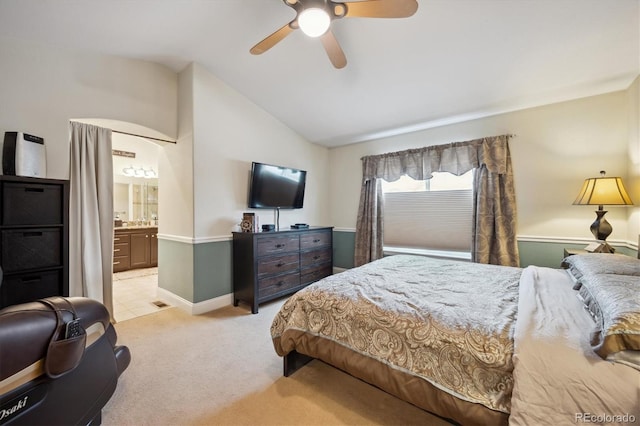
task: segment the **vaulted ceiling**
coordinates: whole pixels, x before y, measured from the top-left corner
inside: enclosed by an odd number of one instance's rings
[[[419,9],[413,17],[400,19],[348,18],[334,21],[331,28],[347,56],[346,68],[333,68],[319,40],[307,38],[298,30],[260,56],[251,55],[248,49],[294,17],[296,12],[279,0],[0,0],[0,37],[19,38],[50,45],[159,62],[179,72],[192,61],[199,64],[310,141],[330,147],[533,106],[626,89],[640,71],[640,0],[419,0]]]

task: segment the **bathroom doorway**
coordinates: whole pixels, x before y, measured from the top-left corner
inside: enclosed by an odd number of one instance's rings
[[[159,176],[158,162],[161,146],[140,137],[113,133],[112,138],[113,160],[114,231],[113,299],[114,317],[117,322],[156,312],[169,306],[158,299],[158,245],[157,236],[160,219],[158,214]]]

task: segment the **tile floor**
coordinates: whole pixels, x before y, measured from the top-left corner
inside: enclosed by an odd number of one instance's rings
[[[140,316],[150,314],[171,307],[168,305],[165,307],[159,307],[152,303],[159,300],[157,297],[157,267],[119,272],[113,274],[113,288],[114,316],[116,321],[119,322]]]

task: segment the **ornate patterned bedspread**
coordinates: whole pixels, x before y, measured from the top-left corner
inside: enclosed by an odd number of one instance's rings
[[[273,321],[271,332],[276,352],[282,356],[295,349],[291,340],[286,338],[286,330],[301,330],[335,343],[426,380],[440,389],[466,401],[482,404],[491,409],[508,413],[513,382],[512,373],[513,333],[518,301],[518,283],[522,270],[518,268],[431,259],[426,257],[397,255],[388,257],[326,278],[296,293],[283,306]]]

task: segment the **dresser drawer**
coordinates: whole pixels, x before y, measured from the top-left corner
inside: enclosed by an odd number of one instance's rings
[[[258,283],[259,291],[259,299],[271,296],[298,287],[300,284],[300,275],[296,272],[288,274],[259,279]]]
[[[332,266],[329,262],[328,264],[317,265],[313,267],[305,269],[301,271],[301,276],[300,280],[301,284],[308,284],[319,280],[332,274]]]
[[[5,273],[28,269],[35,269],[51,267],[62,266],[62,240],[61,229],[53,228],[41,229],[37,228],[26,230],[6,230],[2,231],[2,266]]]
[[[18,225],[41,224],[46,225],[63,223],[63,200],[62,193],[64,188],[60,185],[55,185],[26,183],[4,182],[3,186],[2,203],[2,225]]]
[[[47,297],[60,295],[69,296],[63,293],[62,269],[37,273],[32,273],[5,277],[0,288],[0,308],[13,304],[25,303]]]
[[[311,232],[304,234],[300,236],[300,246],[301,250],[330,245],[332,241],[332,236],[331,232],[323,231],[319,231],[317,232]]]
[[[328,249],[324,249],[301,253],[301,268],[303,268],[310,265],[322,263],[331,262],[332,258],[332,251],[329,247]]]
[[[269,274],[276,274],[297,271],[299,270],[299,256],[298,252],[293,254],[290,254],[278,256],[274,256],[260,259],[257,266],[258,276],[261,276]]]
[[[257,245],[257,253],[258,257],[266,255],[298,251],[300,247],[299,237],[295,235],[293,236],[285,236],[263,237],[258,238]]]

